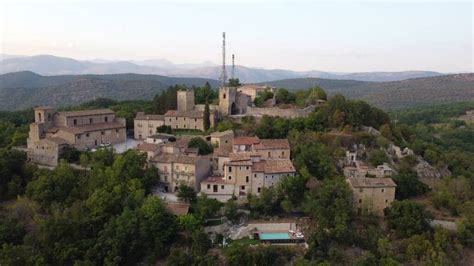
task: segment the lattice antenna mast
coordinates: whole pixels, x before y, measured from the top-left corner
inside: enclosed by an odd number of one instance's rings
[[[225,44],[225,32],[223,32],[223,37],[222,54],[222,67],[220,76],[220,80],[221,86],[225,86],[227,81],[227,76],[225,60],[225,51],[226,53]]]
[[[235,78],[235,56],[236,55],[232,54],[232,66],[231,79],[234,80]]]

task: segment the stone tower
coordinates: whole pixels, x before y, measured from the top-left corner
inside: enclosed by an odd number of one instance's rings
[[[219,90],[219,112],[221,116],[226,116],[230,115],[235,114],[237,113],[236,102],[235,104],[236,99],[237,89],[236,87],[230,87],[224,86],[226,87],[220,87]]]
[[[177,94],[177,107],[178,111],[187,111],[194,110],[195,103],[194,100],[194,90],[187,90],[183,91],[178,91]]]

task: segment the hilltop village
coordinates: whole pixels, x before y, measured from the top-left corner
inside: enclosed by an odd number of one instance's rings
[[[227,80],[225,65],[225,41],[220,87],[214,88],[208,83],[190,87],[177,84],[157,93],[153,99],[123,102],[102,98],[76,106],[55,109],[46,105],[16,112],[0,113],[0,265],[293,265],[302,266],[325,265],[474,265],[474,186],[473,103],[460,103],[387,113],[362,101],[348,99],[338,94],[328,96],[322,88],[316,87],[295,91],[258,84],[243,84],[233,75]]]
[[[54,265],[86,260],[100,264],[107,261],[159,264],[188,265],[209,260],[211,265],[311,265],[312,261],[350,265],[353,258],[362,263],[373,261],[430,262],[449,262],[464,252],[470,243],[472,227],[470,220],[470,164],[463,151],[440,153],[441,146],[433,146],[428,139],[412,135],[419,126],[395,126],[385,113],[363,102],[348,100],[339,95],[328,97],[320,87],[296,92],[253,84],[230,86],[230,82],[216,91],[205,89],[215,97],[202,100],[202,88],[174,87],[151,102],[169,102],[171,107],[156,113],[140,103],[129,116],[105,99],[90,103],[91,107],[59,111],[45,105],[32,109],[33,119],[23,144],[0,150],[2,170],[10,180],[2,186],[6,209],[0,211],[5,217],[3,224],[14,231],[5,235],[0,257],[27,264],[47,258]],[[468,107],[462,107],[459,118],[439,127],[443,130],[469,130]],[[426,248],[414,251],[421,240]],[[397,256],[385,249],[396,250],[404,255]],[[78,232],[67,238],[68,232]],[[89,241],[96,244],[80,244]]]
[[[234,130],[216,131],[193,138],[189,136],[178,136],[161,132],[179,130],[204,131],[208,122],[207,129],[213,128],[226,117],[238,121],[245,117],[262,117],[257,113],[264,113],[266,117],[304,118],[318,106],[313,105],[303,109],[297,108],[276,110],[275,98],[269,99],[270,107],[254,107],[255,98],[264,93],[275,93],[275,88],[262,85],[244,85],[237,87],[220,87],[219,92],[219,105],[196,105],[194,90],[177,90],[177,110],[168,110],[164,115],[148,114],[139,111],[134,120],[133,135],[138,144],[133,148],[146,155],[148,166],[156,168],[158,179],[156,190],[165,193],[177,194],[182,186],[186,186],[195,191],[222,202],[237,198],[244,199],[249,195],[259,195],[264,188],[276,187],[282,179],[295,176],[297,172],[291,158],[291,148],[288,139],[261,139],[256,136],[236,135]],[[57,166],[62,152],[68,148],[73,148],[81,151],[92,150],[125,142],[125,119],[117,118],[111,109],[57,112],[51,107],[35,107],[35,122],[31,124],[27,145],[28,156],[31,161],[46,166]],[[383,216],[383,210],[394,201],[396,185],[390,177],[397,172],[386,163],[370,167],[358,158],[357,148],[345,151],[345,159],[341,161],[342,172],[353,192],[354,207],[360,212],[363,207],[370,212]],[[214,152],[203,155],[198,147],[191,147],[189,143],[198,139],[212,148]],[[411,150],[396,151],[398,157],[413,155]],[[318,105],[323,105],[325,100],[320,98]],[[247,110],[253,110],[249,115]]]

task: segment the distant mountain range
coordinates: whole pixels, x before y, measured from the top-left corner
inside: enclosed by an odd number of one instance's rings
[[[315,86],[319,86],[327,91],[330,95],[341,94],[349,98],[356,99],[360,99],[368,102],[383,109],[397,109],[423,105],[461,101],[470,101],[474,100],[474,73],[468,73],[466,74],[456,74],[422,78],[409,79],[400,81],[380,82],[371,82],[348,80],[333,80],[313,78],[293,79],[280,80],[264,83],[272,86],[286,88],[292,90],[306,89]]]
[[[32,72],[26,71],[0,75],[0,110],[15,110],[27,108],[39,105],[47,105],[55,107],[80,104],[100,97],[118,100],[150,99],[163,90],[172,85],[181,84],[188,86],[203,86],[207,81],[214,87],[219,86],[216,80],[197,78],[179,78],[154,75],[128,74],[94,75],[72,75],[50,76],[42,76]]]
[[[119,61],[95,59],[96,60],[83,61],[67,58],[48,55],[28,56],[0,55],[0,74],[22,71],[31,71],[43,75],[72,75],[95,74],[120,74],[124,73],[147,74],[153,74],[166,76],[183,77],[192,77],[212,79],[218,79],[220,71],[220,66],[208,61],[197,64],[177,64],[165,59],[134,61]],[[380,72],[350,73],[337,73],[318,71],[314,70],[310,71],[296,71],[280,69],[272,69],[254,68],[237,65],[235,69],[235,76],[239,78],[242,82],[249,83],[263,82],[283,79],[306,78],[319,78],[344,80],[372,81],[377,82],[396,81],[414,78],[438,76],[443,75],[442,73],[427,71]]]
[[[178,84],[202,86],[205,82],[209,82],[213,88],[217,88],[219,81],[212,79],[174,77],[155,75],[129,74],[89,75],[73,75],[43,76],[32,72],[24,71],[0,75],[0,110],[16,110],[41,105],[60,106],[75,105],[101,97],[119,100],[150,99],[162,90],[171,85]],[[356,99],[362,99],[383,109],[393,109],[445,102],[463,101],[474,100],[474,74],[456,74],[424,78],[409,79],[401,81],[385,82],[375,82],[348,80],[336,80],[316,78],[305,78],[289,79],[266,82],[264,83],[280,88],[287,88],[291,90],[306,89],[315,86],[320,86],[331,95],[339,93],[349,98]]]

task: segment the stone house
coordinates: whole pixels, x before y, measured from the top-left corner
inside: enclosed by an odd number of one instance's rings
[[[209,158],[202,156],[174,155],[176,154],[160,154],[150,159],[148,164],[154,165],[158,170],[161,185],[165,191],[172,192],[176,192],[180,184],[184,184],[193,188],[198,192],[200,188],[200,182],[209,175],[211,168],[211,164]]]
[[[126,138],[125,118],[116,118],[114,112],[109,109],[57,112],[51,107],[34,107],[35,118],[35,122],[30,124],[30,129],[27,141],[27,151],[29,159],[34,162],[50,166],[56,166],[62,149],[66,146],[71,146],[80,150],[91,149],[103,144],[111,144],[124,142]]]
[[[231,130],[225,130],[227,131],[219,132],[217,131],[210,134],[210,141],[213,146],[223,148],[231,148],[234,137],[234,132]]]
[[[145,139],[156,134],[157,133],[156,129],[161,126],[164,125],[164,116],[162,115],[158,115],[146,114],[143,112],[138,112],[134,120],[134,138],[137,139]]]
[[[347,178],[346,180],[351,188],[353,195],[353,203],[358,212],[366,211],[381,216],[383,215],[383,210],[391,205],[395,198],[396,183],[390,178]]]
[[[287,159],[274,160],[268,159],[269,160],[262,159],[258,153],[252,152],[243,152],[239,153],[231,153],[228,161],[224,163],[224,175],[212,176],[201,182],[201,192],[206,193],[209,197],[221,200],[225,200],[233,196],[244,196],[250,193],[258,195],[263,187],[270,187],[275,185],[285,176],[295,175],[296,171],[291,161]]]

